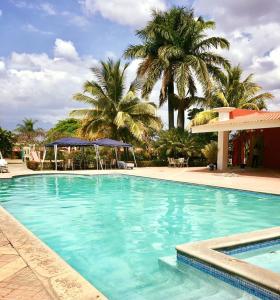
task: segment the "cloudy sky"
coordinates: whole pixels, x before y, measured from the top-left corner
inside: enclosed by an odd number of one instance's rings
[[[275,94],[275,100],[268,105],[271,110],[280,110],[280,0],[211,0],[185,0],[147,0],[143,1],[125,0],[48,0],[44,1],[36,0],[0,0],[0,126],[12,129],[25,117],[30,117],[38,120],[41,127],[48,128],[57,120],[67,117],[70,110],[79,106],[71,98],[74,93],[80,91],[83,82],[92,77],[88,69],[99,60],[109,57],[119,58],[130,43],[136,43],[135,30],[144,25],[149,18],[151,9],[155,8],[163,10],[167,9],[173,5],[181,5],[194,8],[196,14],[215,20],[217,25],[215,34],[225,36],[231,43],[231,50],[224,54],[235,64],[240,63],[246,73],[255,73],[255,80],[265,89]],[[128,79],[133,79],[138,62],[132,62],[128,75]],[[158,92],[156,88],[151,97],[157,103]],[[166,109],[162,108],[160,113],[166,121]]]

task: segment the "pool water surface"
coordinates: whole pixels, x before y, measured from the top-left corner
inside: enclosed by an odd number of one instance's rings
[[[114,175],[87,176],[69,175],[44,175],[21,177],[0,181],[0,204],[5,208],[30,230],[68,262],[73,267],[110,299],[214,299],[255,299],[250,295],[208,276],[190,267],[177,268],[175,263],[168,263],[176,255],[175,246],[184,243],[266,228],[279,225],[280,196],[231,190],[130,176]],[[165,257],[172,257],[168,260],[161,259]]]

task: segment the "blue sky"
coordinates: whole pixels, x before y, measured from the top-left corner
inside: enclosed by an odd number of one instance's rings
[[[185,1],[179,0],[148,0],[142,1],[122,0],[1,0],[0,5],[0,126],[12,129],[25,117],[30,117],[38,120],[41,127],[48,128],[58,120],[66,117],[72,109],[80,106],[72,100],[73,93],[80,91],[83,82],[87,79],[91,79],[89,68],[100,60],[109,57],[117,58],[121,57],[124,49],[130,44],[136,43],[135,30],[143,26],[150,18],[151,8],[165,10],[174,5],[193,6],[197,15],[202,15],[215,20],[218,28],[210,34],[224,36],[231,42],[231,50],[223,54],[235,64],[241,64],[246,74],[253,72],[256,80],[265,89],[275,94],[275,101],[269,104],[270,109],[280,110],[279,102],[280,94],[280,23],[279,19],[280,11],[280,0],[256,0],[252,1],[236,0],[214,0],[210,1],[204,0]],[[138,62],[133,61],[128,71],[128,80],[134,80]],[[159,83],[152,94],[151,99],[158,104]],[[167,119],[165,106],[159,112],[165,123]]]
[[[86,15],[81,4],[77,0],[41,1],[13,1],[5,0],[0,3],[2,14],[0,21],[1,30],[0,35],[1,42],[0,56],[7,56],[13,51],[19,52],[34,53],[45,52],[50,55],[52,54],[54,40],[58,37],[64,40],[70,40],[74,43],[76,48],[80,55],[91,55],[99,59],[103,59],[107,52],[111,51],[120,56],[125,48],[129,43],[133,43],[136,39],[134,34],[135,28],[119,24],[105,19],[98,14],[91,16]]]

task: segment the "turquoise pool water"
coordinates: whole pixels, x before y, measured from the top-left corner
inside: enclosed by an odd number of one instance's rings
[[[176,263],[168,263],[175,257],[175,245],[196,240],[200,240],[279,225],[280,198],[276,196],[200,186],[128,176],[84,176],[47,175],[41,176],[22,177],[0,181],[0,203],[21,222],[60,255],[86,278],[111,299],[222,299],[254,299],[249,295],[189,267],[183,270],[176,268]]]
[[[243,252],[233,255],[238,258],[246,261],[250,263],[264,268],[280,274],[280,244],[279,244],[267,247],[265,247],[260,249]]]

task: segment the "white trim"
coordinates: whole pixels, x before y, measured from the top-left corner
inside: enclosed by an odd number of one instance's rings
[[[236,120],[235,122],[228,122],[224,123],[218,122],[214,122],[209,124],[196,126],[191,127],[191,132],[194,133],[202,133],[209,132],[224,131],[241,130],[254,129],[275,128],[280,127],[280,120],[264,120],[260,121],[248,121],[244,122],[240,121],[237,124]]]

